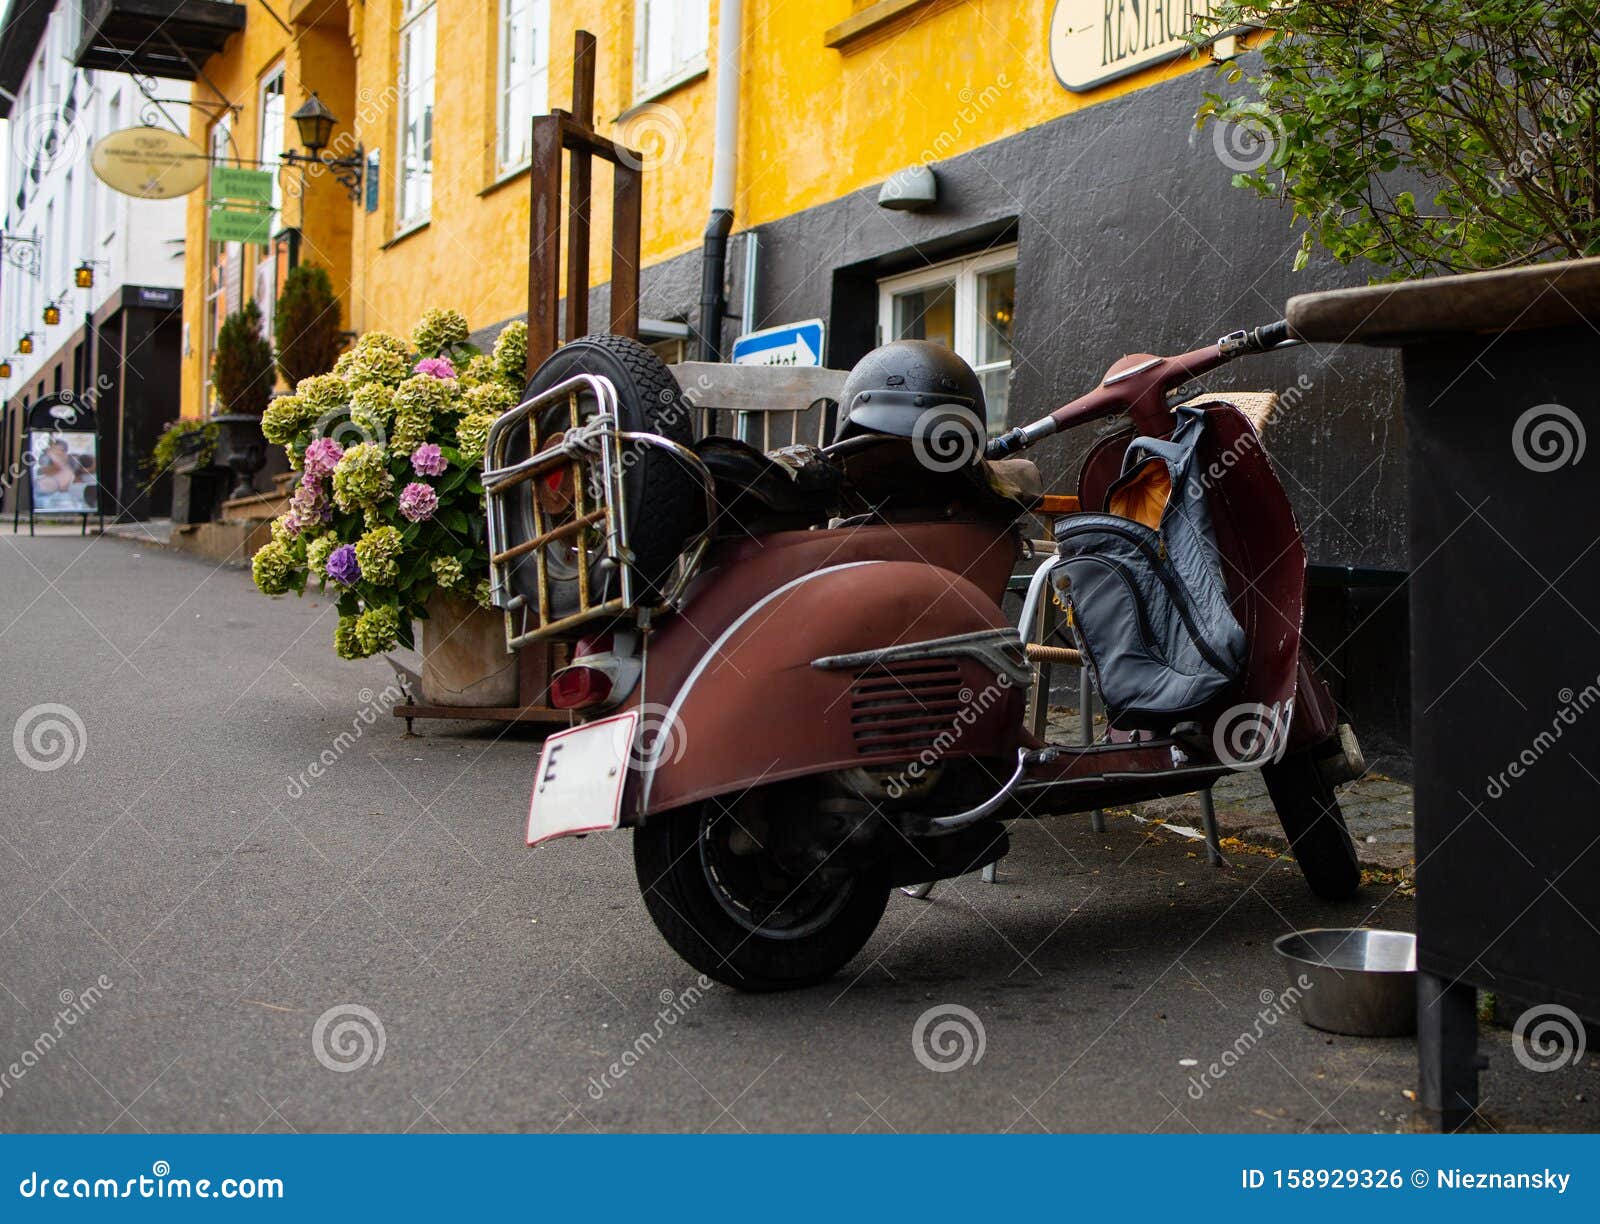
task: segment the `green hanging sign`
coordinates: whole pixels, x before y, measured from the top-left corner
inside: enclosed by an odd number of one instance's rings
[[[208,238],[216,242],[236,242],[264,245],[270,243],[275,213],[272,209],[231,208],[221,203],[213,202],[209,210],[208,225]]]
[[[214,166],[211,171],[210,193],[213,198],[267,204],[272,203],[274,173],[270,171],[251,170],[225,166]]]

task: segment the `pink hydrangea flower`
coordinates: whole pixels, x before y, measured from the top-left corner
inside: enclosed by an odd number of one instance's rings
[[[457,376],[455,368],[449,358],[441,357],[420,359],[413,368],[415,373],[428,375],[443,380],[454,380]]]
[[[429,476],[438,476],[446,470],[447,462],[437,444],[425,443],[416,448],[411,457],[412,468],[419,474]]]
[[[306,475],[296,488],[290,503],[290,512],[296,523],[296,532],[300,527],[314,523],[331,521],[332,509],[319,480]]]
[[[406,519],[412,522],[421,522],[432,518],[438,507],[438,496],[429,485],[414,481],[406,486],[399,497],[399,510]]]
[[[316,480],[331,474],[344,453],[343,449],[337,441],[328,437],[318,437],[307,446],[303,461],[305,480]]]

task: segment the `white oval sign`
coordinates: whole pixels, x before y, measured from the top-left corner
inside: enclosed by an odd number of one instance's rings
[[[185,136],[169,130],[151,127],[134,127],[113,132],[96,143],[91,151],[91,165],[98,178],[117,192],[145,199],[167,199],[189,194],[206,181],[210,163],[203,151]]]
[[[1211,0],[1176,0],[1167,4],[1122,0],[1057,0],[1051,19],[1050,52],[1052,67],[1060,83],[1069,91],[1082,92],[1152,64],[1171,59],[1192,49],[1184,37],[1193,29],[1196,16],[1210,16]]]

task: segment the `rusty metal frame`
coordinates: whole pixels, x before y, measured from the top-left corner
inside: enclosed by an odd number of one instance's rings
[[[484,478],[490,560],[491,603],[504,610],[508,651],[561,636],[590,621],[630,615],[645,629],[656,614],[678,606],[707,549],[715,516],[715,487],[710,471],[692,450],[660,435],[617,428],[618,395],[613,384],[603,376],[580,373],[521,403],[496,419],[488,434]],[[707,500],[707,526],[681,552],[675,575],[656,603],[640,604],[627,535],[628,514],[622,446],[626,441],[670,450],[700,477]],[[535,535],[517,544],[508,544],[507,497],[510,491],[566,466],[573,485],[572,519],[552,525],[536,497],[529,498]],[[579,610],[562,617],[553,617],[546,545],[576,536]],[[618,596],[595,603],[588,579],[592,559],[586,529],[602,525],[603,555],[615,565],[621,582]],[[540,410],[565,400],[570,422],[560,443],[543,449],[535,416]],[[534,553],[538,585],[536,605],[511,589],[509,561]],[[505,457],[510,442],[521,435],[527,437],[528,457],[508,465]],[[584,394],[592,395],[600,411],[586,422],[579,417]],[[588,505],[593,467],[599,462],[599,505]]]

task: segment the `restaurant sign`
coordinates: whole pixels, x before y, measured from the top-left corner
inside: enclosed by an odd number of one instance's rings
[[[1190,53],[1192,47],[1184,38],[1195,26],[1196,17],[1209,16],[1213,4],[1206,0],[1057,0],[1052,16],[1050,34],[1051,63],[1057,79],[1068,91],[1083,92],[1140,69]]]

